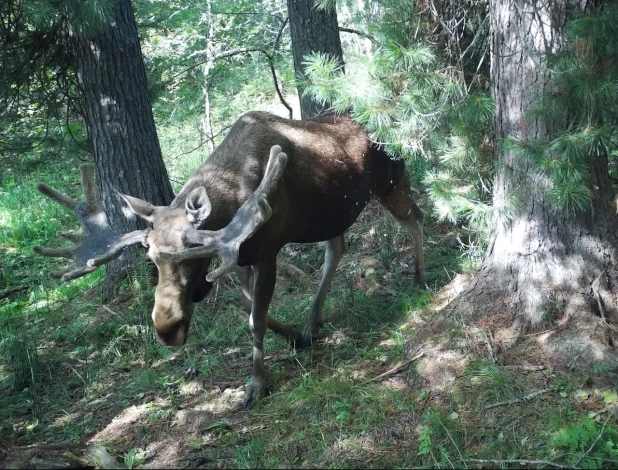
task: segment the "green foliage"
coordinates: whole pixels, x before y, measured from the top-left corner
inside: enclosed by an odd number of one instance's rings
[[[275,68],[282,93],[290,100],[290,94],[295,94],[291,61],[287,60],[289,52],[289,36],[283,32],[275,50],[275,41],[284,22],[285,3],[281,1],[253,1],[245,0],[231,3],[223,0],[203,1],[173,1],[135,0],[136,17],[142,38],[142,48],[150,83],[155,115],[162,150],[174,188],[178,190],[192,171],[208,156],[209,139],[217,144],[224,138],[230,126],[242,112],[260,109],[287,114],[276,95],[270,68],[270,61]],[[210,100],[210,121],[212,125],[212,135],[206,135],[204,125],[206,92]]]
[[[471,234],[485,236],[494,214],[490,204],[492,167],[490,138],[493,104],[488,94],[479,88],[469,92],[456,69],[444,63],[437,51],[418,30],[422,19],[409,2],[388,1],[379,10],[380,28],[371,32],[377,36],[371,55],[348,55],[344,74],[339,63],[319,53],[306,58],[306,75],[305,92],[321,103],[330,103],[338,112],[350,112],[354,118],[368,129],[373,140],[383,145],[387,152],[396,158],[406,158],[411,168],[411,174],[420,174],[433,204],[432,211],[440,221],[445,219],[453,223],[464,223]],[[404,27],[400,20],[407,16],[415,19]]]
[[[139,455],[144,453],[140,449],[132,448],[125,454],[124,459],[124,463],[127,469],[132,469],[143,464],[143,458]]]
[[[604,425],[585,416],[579,419],[577,423],[568,425],[554,432],[549,441],[548,452],[552,456],[559,454],[565,455],[564,460],[565,465],[577,465],[581,468],[594,469],[606,468],[613,465],[618,458],[618,447],[616,443],[618,439],[618,430],[614,427]]]
[[[463,460],[463,456],[461,452],[461,438],[458,423],[459,415],[454,412],[447,416],[444,414],[443,410],[430,410],[425,413],[423,417],[423,424],[419,427],[418,442],[418,450],[417,454],[427,465],[450,468],[457,468],[452,461],[459,461]]]
[[[38,29],[53,29],[58,27],[59,23],[65,18],[69,20],[74,27],[86,28],[91,30],[95,30],[112,19],[117,4],[117,0],[82,0],[78,2],[71,0],[25,0],[23,4],[24,11],[28,20]]]

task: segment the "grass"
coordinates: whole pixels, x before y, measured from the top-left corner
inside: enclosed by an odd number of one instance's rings
[[[187,345],[173,350],[155,343],[150,316],[155,285],[149,265],[136,265],[114,299],[103,306],[93,289],[103,276],[99,272],[65,285],[52,282],[44,275],[58,262],[30,254],[33,244],[54,244],[55,230],[75,224],[67,213],[38,197],[32,179],[45,180],[68,194],[78,190],[75,168],[56,168],[23,181],[5,179],[0,190],[0,249],[2,257],[2,288],[25,284],[28,290],[0,301],[0,458],[25,459],[23,447],[35,443],[66,443],[77,448],[91,441],[104,445],[116,460],[131,469],[154,463],[160,466],[255,468],[308,467],[339,468],[475,468],[486,467],[519,468],[522,461],[543,461],[585,468],[617,467],[618,428],[609,415],[618,400],[614,389],[592,390],[589,377],[552,371],[524,372],[505,368],[480,351],[445,388],[435,389],[414,365],[382,381],[371,380],[408,357],[407,342],[416,333],[417,321],[431,317],[435,293],[469,263],[445,228],[429,220],[426,226],[428,290],[413,286],[413,252],[408,236],[376,205],[369,206],[347,237],[348,249],[325,305],[323,339],[309,351],[291,351],[285,341],[269,332],[265,345],[268,380],[273,393],[246,412],[239,407],[251,367],[251,338],[236,279],[226,277],[196,309]],[[278,279],[270,314],[301,328],[318,286],[296,282],[282,274]],[[291,245],[281,253],[283,261],[299,267],[313,280],[319,279],[324,250],[317,246]],[[516,401],[533,391],[550,390],[528,401]],[[463,342],[468,334],[462,322],[455,336]],[[50,450],[48,458],[62,459]]]

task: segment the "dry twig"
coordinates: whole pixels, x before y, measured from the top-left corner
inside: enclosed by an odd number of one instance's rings
[[[404,362],[399,364],[385,372],[371,379],[367,380],[367,382],[375,382],[391,376],[403,370],[413,362],[418,359],[424,356],[425,354],[423,351],[412,358]]]
[[[503,369],[508,370],[512,370],[526,372],[534,372],[541,371],[545,369],[545,366],[537,365],[507,365],[502,367]]]
[[[527,395],[523,397],[512,400],[497,403],[486,406],[485,409],[486,410],[505,405],[509,405],[524,402],[548,392],[551,391],[551,388],[545,388],[547,389],[538,390]]]

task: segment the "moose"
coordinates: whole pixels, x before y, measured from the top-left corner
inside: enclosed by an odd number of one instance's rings
[[[169,206],[156,206],[131,196],[118,193],[133,213],[149,222],[152,228],[124,234],[115,234],[108,222],[96,187],[93,165],[80,166],[85,201],[81,203],[40,182],[36,187],[40,192],[73,211],[82,225],[83,235],[57,232],[76,244],[68,248],[33,247],[37,254],[72,259],[70,266],[49,275],[68,281],[87,274],[120,255],[126,247],[142,243],[159,273],[152,316],[158,342],[167,345],[183,345],[187,338],[194,305],[207,295],[216,280],[235,268],[246,302],[250,307],[249,324],[253,339],[253,370],[243,401],[245,408],[265,392],[263,341],[267,328],[285,337],[297,348],[308,347],[318,338],[325,299],[345,247],[344,234],[371,199],[377,199],[411,235],[415,246],[415,281],[423,283],[424,277],[422,211],[412,198],[409,178],[403,161],[390,158],[382,147],[372,142],[364,128],[347,115],[327,114],[305,121],[289,120],[264,112],[248,112],[236,121],[223,141],[190,178]],[[277,254],[287,243],[326,242],[325,257],[321,281],[302,332],[269,316],[268,311],[275,284]],[[209,272],[213,257],[221,259],[220,266]]]

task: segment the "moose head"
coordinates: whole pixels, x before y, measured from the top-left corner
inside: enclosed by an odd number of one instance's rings
[[[33,248],[40,255],[70,258],[74,261],[63,270],[50,273],[66,281],[85,275],[120,255],[128,246],[140,244],[148,248],[148,255],[158,268],[159,276],[152,316],[158,340],[167,345],[183,345],[187,338],[194,303],[202,299],[215,281],[232,269],[236,269],[246,298],[251,305],[250,324],[254,348],[252,377],[243,402],[247,405],[265,390],[263,343],[266,327],[284,336],[296,347],[309,347],[318,336],[325,299],[345,247],[343,235],[371,199],[377,199],[409,232],[415,243],[416,280],[422,283],[424,274],[422,212],[411,196],[408,174],[402,161],[392,159],[378,146],[372,143],[364,129],[347,116],[327,115],[305,121],[290,121],[267,113],[253,112],[244,115],[233,125],[227,136],[206,162],[199,167],[170,206],[155,206],[131,196],[119,195],[133,212],[150,223],[151,228],[124,234],[116,234],[109,224],[96,188],[93,165],[81,165],[85,202],[78,202],[41,183],[38,190],[74,212],[83,227],[83,234],[58,233],[76,244],[70,248]],[[267,315],[275,284],[277,254],[288,242],[310,243],[326,241],[323,277],[302,332]],[[221,259],[220,266],[208,273],[213,257]]]
[[[46,256],[73,258],[73,263],[61,271],[52,272],[51,276],[68,281],[86,274],[119,256],[130,245],[141,244],[148,249],[148,258],[158,267],[159,277],[152,316],[158,341],[166,345],[181,345],[185,343],[193,310],[193,303],[204,296],[204,277],[209,286],[237,265],[240,245],[271,217],[272,211],[267,199],[275,190],[287,162],[287,155],[281,151],[281,147],[276,145],[271,148],[266,172],[259,186],[240,208],[227,226],[217,231],[198,230],[211,213],[212,205],[204,187],[200,186],[191,191],[182,209],[169,206],[156,206],[137,198],[118,193],[135,214],[151,224],[153,228],[117,235],[110,227],[97,191],[94,176],[94,167],[90,164],[80,165],[85,202],[81,203],[61,194],[43,183],[36,185],[39,191],[74,212],[82,226],[83,234],[78,236],[64,231],[57,234],[72,241],[76,245],[71,248],[46,248],[38,246],[33,248],[36,253]],[[215,255],[221,259],[221,265],[215,270],[205,275],[211,260]]]

